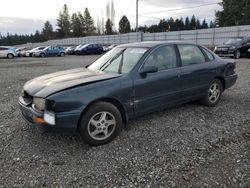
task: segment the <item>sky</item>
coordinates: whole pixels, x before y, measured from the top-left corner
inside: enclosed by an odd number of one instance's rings
[[[80,11],[83,12],[87,6],[96,24],[97,17],[101,18],[103,15],[105,18],[105,8],[108,0],[45,0],[41,1],[29,0],[14,0],[8,1],[4,0],[1,4],[0,9],[0,31],[3,35],[7,33],[27,34],[34,33],[36,29],[41,30],[45,21],[48,20],[52,23],[55,30],[56,26],[56,19],[64,4],[67,4],[70,14]],[[200,19],[206,18],[208,22],[215,19],[214,15],[216,10],[220,10],[222,8],[217,4],[212,4],[222,1],[220,0],[148,0],[139,0],[139,25],[146,25],[157,24],[161,18],[168,18],[170,17],[177,18],[195,15]],[[124,15],[126,15],[130,21],[132,27],[135,27],[135,22],[136,0],[113,0],[115,7],[115,25],[117,29],[120,18]],[[203,5],[206,4],[206,6],[190,8],[196,6]],[[151,13],[153,12],[159,12],[157,13]]]

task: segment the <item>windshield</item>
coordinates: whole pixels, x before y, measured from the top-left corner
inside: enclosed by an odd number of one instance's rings
[[[89,69],[94,70],[100,70],[105,72],[109,72],[121,74],[125,74],[129,72],[137,63],[143,55],[148,49],[146,48],[121,48],[117,47],[119,48],[115,48],[108,52],[88,67]]]
[[[77,49],[81,47],[82,46],[84,46],[82,44],[75,47],[75,49]]]
[[[243,40],[239,38],[237,39],[230,39],[223,44],[226,44],[228,45],[233,44],[239,43]]]
[[[86,44],[80,47],[78,48],[82,49],[90,45],[88,44]]]

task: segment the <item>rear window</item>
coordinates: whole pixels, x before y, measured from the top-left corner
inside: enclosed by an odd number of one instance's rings
[[[197,64],[205,63],[205,57],[201,51],[196,45],[185,44],[181,44],[177,46],[179,47],[178,48],[180,53],[182,64],[182,66],[187,66]]]
[[[0,50],[8,50],[8,48],[2,47],[0,47]]]
[[[206,49],[204,48],[202,48],[205,53],[210,61],[214,60],[214,57],[212,53]]]

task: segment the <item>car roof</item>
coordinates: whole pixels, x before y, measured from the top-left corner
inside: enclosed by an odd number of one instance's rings
[[[122,44],[117,47],[141,47],[150,48],[161,45],[168,44],[193,44],[197,45],[194,43],[189,42],[175,41],[149,41],[145,42],[139,42],[126,44]]]

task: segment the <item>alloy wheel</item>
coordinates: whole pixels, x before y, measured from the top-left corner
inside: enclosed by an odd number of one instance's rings
[[[114,131],[116,127],[116,121],[114,116],[110,113],[106,111],[102,111],[104,112],[99,112],[91,117],[91,118],[88,124],[88,132],[91,137],[96,140],[104,140],[111,136]]]
[[[219,84],[215,82],[215,83],[212,84],[209,89],[208,97],[210,102],[213,103],[217,102],[218,98],[219,99],[221,91],[220,88]]]

